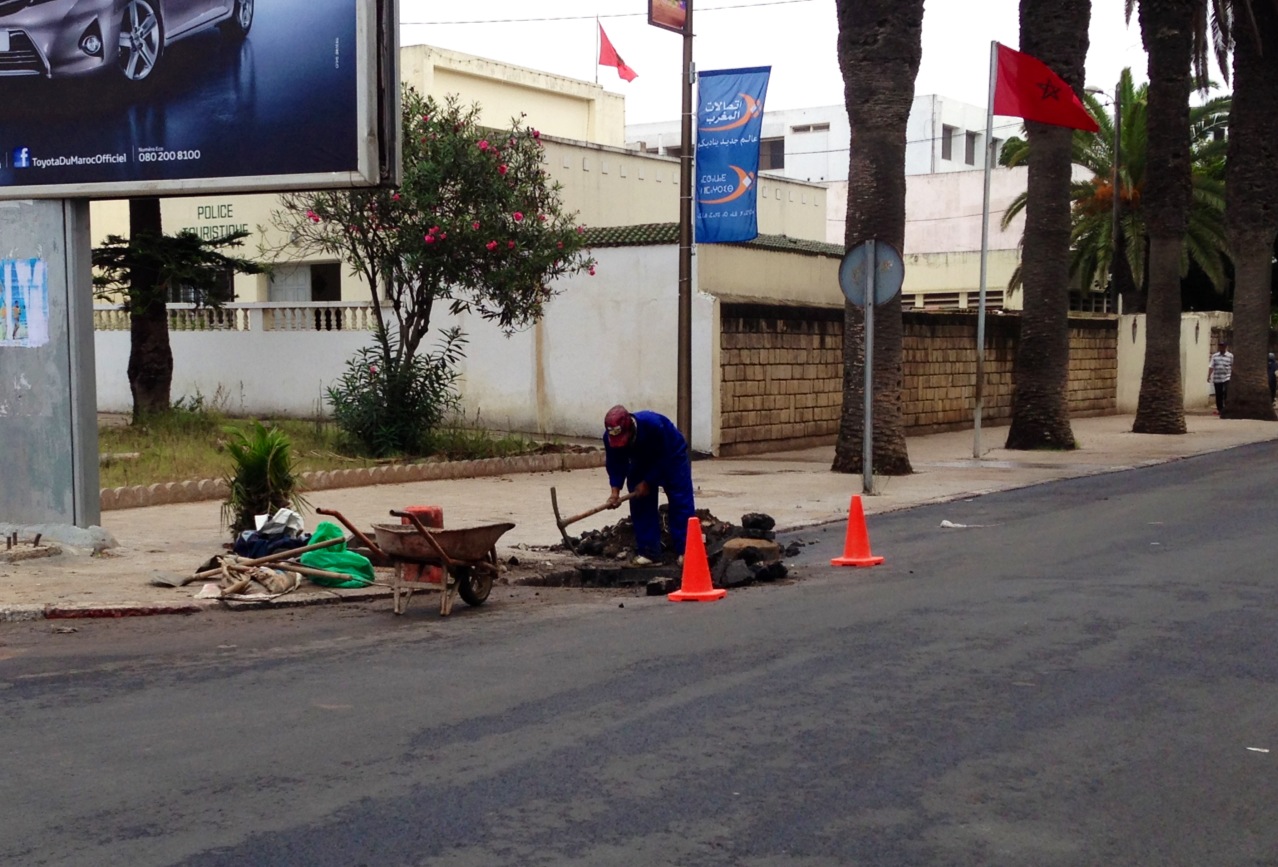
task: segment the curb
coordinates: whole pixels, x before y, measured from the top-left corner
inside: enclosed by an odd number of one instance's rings
[[[439,461],[326,471],[315,471],[300,474],[304,492],[355,487],[504,475],[508,474],[568,471],[576,469],[593,469],[604,466],[605,453],[599,449],[591,452],[546,454],[458,461]],[[100,511],[224,499],[229,491],[225,481],[217,478],[193,481],[171,482],[100,489]]]
[[[307,607],[348,602],[360,602],[390,599],[393,595],[390,590],[359,591],[359,595],[311,594],[294,597],[287,596],[267,602],[227,601],[219,605],[216,599],[205,600],[203,604],[187,603],[152,605],[89,605],[85,606],[17,605],[0,608],[0,623],[13,623],[43,620],[110,619],[164,615],[188,615],[209,611],[244,611]]]

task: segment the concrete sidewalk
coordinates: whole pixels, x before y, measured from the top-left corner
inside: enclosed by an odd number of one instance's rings
[[[220,525],[219,501],[105,511],[102,524],[120,544],[101,555],[69,550],[57,557],[0,563],[0,621],[189,612],[223,604],[195,598],[200,582],[179,589],[154,586],[151,580],[185,578],[222,549],[229,536]],[[982,459],[974,460],[971,430],[909,438],[908,447],[915,474],[907,477],[876,476],[877,496],[862,498],[867,515],[1062,479],[1143,466],[1278,438],[1278,424],[1191,415],[1184,437],[1131,434],[1131,416],[1076,419],[1071,424],[1080,448],[1072,452],[1014,452],[1003,449],[1006,427],[984,430]],[[414,505],[442,506],[448,528],[511,520],[516,526],[502,538],[497,550],[503,562],[513,557],[520,561],[508,577],[552,561],[550,547],[560,542],[548,491],[555,486],[563,515],[575,514],[602,503],[609,491],[603,469],[590,469],[392,484],[311,492],[311,506],[336,509],[361,529],[389,519],[388,511]],[[807,450],[698,461],[692,466],[698,507],[735,524],[745,513],[762,512],[775,517],[779,531],[846,519],[850,496],[862,491],[862,476],[831,473],[833,446]],[[275,604],[300,605],[389,595],[385,587],[338,591],[305,584]],[[627,512],[603,511],[569,528],[572,534],[611,525]],[[323,517],[306,513],[308,531]]]

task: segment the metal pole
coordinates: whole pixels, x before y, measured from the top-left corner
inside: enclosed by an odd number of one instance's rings
[[[691,329],[692,211],[693,152],[695,147],[693,136],[693,84],[695,76],[693,61],[693,1],[687,0],[683,42],[679,238],[678,295],[677,400],[677,426],[691,448],[692,441],[691,420]]]
[[[876,244],[874,238],[867,241],[866,276],[864,307],[865,314],[864,319],[865,332],[864,343],[865,356],[864,371],[864,421],[863,444],[863,494],[874,495],[873,466],[873,366],[875,282],[877,269]]]
[[[985,377],[985,328],[987,287],[988,227],[990,206],[992,165],[994,156],[993,135],[993,106],[995,98],[997,75],[997,42],[991,42],[991,49],[986,132],[986,147],[981,237],[976,355],[976,378],[974,392],[974,421],[973,458],[979,460],[981,456],[981,431]]]

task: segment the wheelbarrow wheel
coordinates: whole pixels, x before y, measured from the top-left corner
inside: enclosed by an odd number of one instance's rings
[[[489,596],[493,583],[492,575],[488,571],[466,566],[455,569],[456,590],[461,599],[469,605],[474,606],[482,605]]]

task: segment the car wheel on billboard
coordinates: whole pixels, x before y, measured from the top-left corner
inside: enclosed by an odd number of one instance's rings
[[[142,81],[151,75],[158,63],[163,44],[162,24],[154,8],[148,0],[131,0],[124,8],[121,24],[118,62],[122,73],[129,80]]]
[[[242,38],[248,34],[252,23],[254,10],[254,0],[236,0],[232,16],[220,25],[224,33],[234,38]]]

